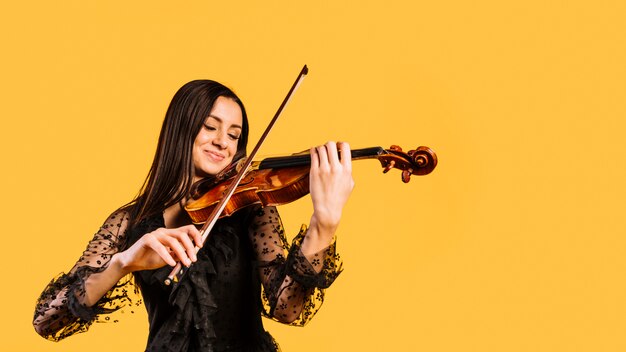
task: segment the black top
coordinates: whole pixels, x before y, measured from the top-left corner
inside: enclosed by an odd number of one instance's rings
[[[218,221],[198,255],[198,259],[185,274],[181,281],[168,287],[163,282],[172,269],[169,265],[157,270],[141,271],[123,279],[92,307],[86,307],[81,303],[84,299],[84,285],[91,274],[105,269],[112,255],[129,247],[145,234],[165,225],[162,214],[145,219],[132,229],[128,229],[128,211],[121,210],[112,214],[94,237],[72,270],[67,274],[62,274],[49,284],[39,299],[35,313],[34,323],[46,338],[57,341],[75,333],[85,331],[95,321],[116,321],[112,313],[138,305],[141,301],[137,294],[139,288],[148,313],[150,328],[146,351],[277,351],[279,346],[263,328],[261,314],[274,319],[286,321],[295,320],[290,324],[303,325],[311,319],[321,305],[324,291],[341,271],[341,263],[333,244],[319,253],[306,257],[299,250],[306,231],[304,226],[291,245],[287,244],[279,216],[275,208],[250,207]]]

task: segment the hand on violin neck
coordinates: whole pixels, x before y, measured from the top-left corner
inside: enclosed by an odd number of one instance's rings
[[[315,242],[314,247],[325,246],[317,249],[323,249],[331,243],[341,218],[342,212],[354,186],[354,181],[352,177],[352,169],[349,143],[343,142],[329,142],[324,145],[311,148],[311,166],[309,178],[311,197],[314,209],[305,246],[309,247],[306,242]]]

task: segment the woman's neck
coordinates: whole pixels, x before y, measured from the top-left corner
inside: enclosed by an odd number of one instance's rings
[[[163,212],[164,222],[166,228],[175,228],[191,224],[191,220],[189,216],[182,206],[183,206],[182,201],[169,207]]]

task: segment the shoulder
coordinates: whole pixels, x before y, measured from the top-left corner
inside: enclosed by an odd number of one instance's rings
[[[108,230],[117,232],[120,230],[126,230],[130,224],[131,212],[129,208],[124,206],[117,209],[107,216],[101,227],[102,230]]]
[[[105,224],[110,223],[129,223],[130,221],[131,212],[127,209],[125,208],[119,208],[110,214],[105,221]]]

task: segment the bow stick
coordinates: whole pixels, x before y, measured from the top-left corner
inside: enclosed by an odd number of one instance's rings
[[[228,189],[226,191],[224,196],[214,209],[200,231],[202,243],[206,242],[208,236],[228,202],[249,168],[260,147],[273,127],[284,108],[290,100],[295,91],[301,83],[304,77],[308,73],[308,69],[305,64],[296,80],[261,137],[241,168]],[[184,270],[181,262],[178,262],[164,282],[167,286],[174,282],[178,282],[182,279],[187,270]],[[201,247],[195,246],[196,254]]]

